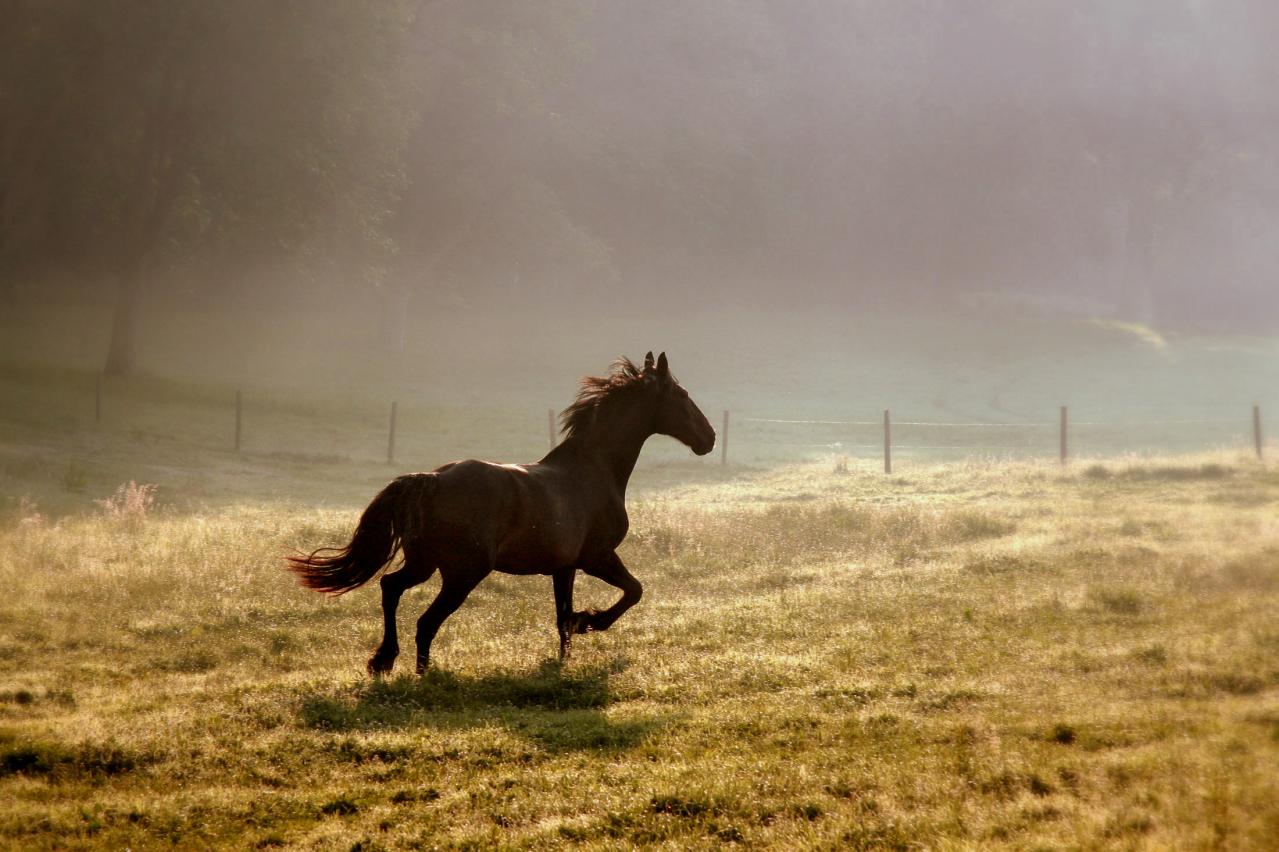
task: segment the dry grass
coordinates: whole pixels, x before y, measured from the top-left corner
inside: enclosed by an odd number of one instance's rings
[[[378,635],[376,593],[366,589],[333,601],[299,590],[279,568],[286,549],[343,540],[356,511],[254,503],[115,514],[93,509],[59,518],[14,508],[0,526],[0,836],[8,846],[414,848],[709,846],[736,844],[782,848],[1266,848],[1279,830],[1279,533],[1276,471],[1225,456],[1075,466],[959,464],[885,478],[856,463],[834,474],[828,464],[738,475],[649,492],[636,506],[623,557],[647,586],[645,600],[610,632],[580,638],[570,665],[556,665],[550,584],[545,578],[492,577],[439,635],[431,676],[369,683],[360,670]],[[424,607],[436,583],[405,598],[404,625]],[[580,581],[581,604],[605,603],[609,589]]]

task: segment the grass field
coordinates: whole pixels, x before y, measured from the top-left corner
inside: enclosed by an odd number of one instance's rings
[[[0,532],[0,837],[7,846],[388,848],[707,847],[725,844],[782,848],[1273,848],[1279,819],[1279,470],[1233,454],[1056,465],[1029,463],[924,465],[887,479],[869,461],[762,469],[697,467],[654,473],[632,506],[633,530],[621,553],[646,586],[646,598],[609,632],[580,637],[570,663],[557,665],[549,579],[491,577],[440,633],[430,675],[369,682],[361,668],[379,633],[374,589],[330,600],[299,589],[279,565],[284,551],[345,540],[357,507],[230,497],[239,467],[209,475],[207,500],[178,505],[170,482],[150,510],[141,499],[98,507],[81,494],[55,512],[10,498]],[[406,596],[401,623],[409,627],[439,581]],[[610,590],[579,580],[581,604],[603,604]],[[65,475],[54,465],[25,473],[27,484]]]
[[[749,846],[780,848],[1272,848],[1279,823],[1279,468],[1250,457],[1249,406],[1276,412],[1274,341],[1138,334],[1098,324],[1031,321],[987,334],[983,322],[863,317],[723,326],[716,317],[645,320],[554,327],[435,321],[396,359],[373,355],[366,340],[269,324],[237,339],[226,322],[152,322],[144,359],[155,373],[104,384],[102,423],[94,424],[92,364],[101,354],[102,311],[0,316],[0,814],[0,844],[13,848],[289,847],[339,849]],[[632,533],[621,552],[647,594],[610,632],[579,637],[570,663],[558,666],[549,579],[490,577],[440,632],[429,677],[368,681],[362,667],[380,635],[375,589],[330,600],[300,589],[281,567],[286,551],[346,541],[360,510],[393,473],[467,456],[530,461],[546,448],[545,408],[568,403],[576,376],[655,345],[660,331],[685,342],[674,368],[709,414],[733,409],[732,465],[696,458],[664,438],[650,442],[631,482]],[[744,418],[872,419],[887,405],[902,419],[1024,422],[1030,455],[969,448],[1012,441],[981,431],[899,431],[901,444],[960,444],[943,466],[925,452],[900,452],[895,476],[880,473],[875,430],[745,422]],[[1079,421],[1176,420],[1162,427],[1078,427],[1072,466],[1058,467],[1052,419],[1063,402]],[[388,400],[400,401],[397,464],[384,463]],[[409,631],[439,580],[406,596],[400,626]],[[234,391],[245,396],[243,452],[232,452]],[[581,578],[579,606],[606,604],[612,590]]]

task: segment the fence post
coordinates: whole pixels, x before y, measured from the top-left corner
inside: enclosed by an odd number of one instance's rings
[[[242,392],[237,388],[235,400],[235,422],[234,445],[234,452],[239,453],[241,449],[242,423]]]
[[[393,464],[394,459],[396,428],[397,424],[398,402],[394,400],[391,405],[390,413],[387,455],[387,464]]]
[[[723,423],[721,437],[721,466],[726,466],[727,462],[728,442],[729,434],[730,416],[728,410],[723,410]]]
[[[885,409],[883,422],[884,434],[884,471],[887,475],[892,473],[891,442],[891,427],[890,410]]]
[[[553,408],[548,408],[548,436],[550,449],[554,449],[556,445],[555,413]]]
[[[1065,466],[1068,462],[1068,411],[1067,406],[1060,406],[1060,463]]]
[[[1259,460],[1263,460],[1264,456],[1263,451],[1263,437],[1260,405],[1254,405],[1253,410],[1253,417],[1254,437],[1256,453]]]
[[[101,370],[96,374],[95,381],[95,426],[101,426],[102,390],[103,377]]]

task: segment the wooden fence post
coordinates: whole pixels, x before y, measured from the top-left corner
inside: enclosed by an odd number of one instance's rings
[[[891,427],[890,410],[885,409],[883,421],[884,437],[884,471],[887,475],[892,473],[891,440]]]
[[[727,462],[728,442],[729,434],[730,416],[728,410],[723,410],[723,422],[721,438],[721,466],[726,466]]]
[[[101,371],[96,374],[95,381],[95,426],[101,426],[102,395],[102,390],[103,376]]]
[[[1068,462],[1068,408],[1064,405],[1060,407],[1060,463],[1065,466]]]
[[[1263,451],[1263,437],[1260,405],[1254,405],[1253,410],[1253,416],[1254,438],[1256,453],[1259,460],[1263,460],[1264,456]]]
[[[555,414],[554,409],[548,407],[548,436],[550,449],[554,449],[557,443],[556,438],[557,438],[555,424]]]
[[[241,449],[242,425],[242,392],[237,388],[235,400],[235,422],[234,445],[234,452],[239,453]]]
[[[392,401],[390,412],[387,457],[387,464],[394,464],[395,441],[397,421],[398,405],[398,401]]]

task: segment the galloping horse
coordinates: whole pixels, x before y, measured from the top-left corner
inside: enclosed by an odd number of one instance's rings
[[[380,578],[385,637],[366,667],[374,677],[390,671],[398,654],[396,609],[404,591],[425,581],[439,568],[442,588],[416,624],[417,673],[427,670],[431,643],[441,625],[493,570],[517,575],[549,574],[553,579],[561,660],[569,657],[572,635],[607,629],[642,596],[642,585],[628,572],[616,552],[630,525],[624,503],[626,487],[644,442],[653,434],[672,436],[703,456],[713,449],[716,435],[707,418],[671,374],[665,352],[655,362],[650,351],[641,370],[625,357],[615,362],[608,376],[584,378],[577,400],[561,414],[564,440],[536,464],[514,465],[468,460],[447,464],[433,471],[399,476],[377,495],[363,513],[350,544],[340,549],[325,548],[288,560],[303,586],[336,595],[366,584],[403,550],[403,567]],[[622,597],[607,610],[572,611],[573,585],[578,570],[621,589]]]

